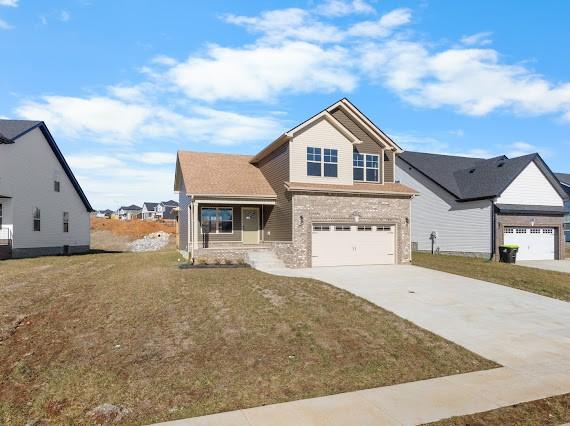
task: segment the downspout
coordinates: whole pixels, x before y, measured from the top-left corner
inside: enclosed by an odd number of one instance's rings
[[[495,260],[496,248],[496,239],[497,235],[496,228],[496,215],[495,202],[492,198],[491,202],[492,228],[492,245],[491,250],[490,261],[494,261]]]
[[[194,248],[193,240],[194,242],[193,227],[193,200],[191,196],[190,198],[189,210],[188,223],[188,239],[187,243],[189,250],[189,257],[188,261],[193,264],[194,262]]]

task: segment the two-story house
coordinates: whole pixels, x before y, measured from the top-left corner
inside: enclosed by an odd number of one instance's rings
[[[122,206],[116,211],[116,215],[118,219],[123,220],[130,220],[137,219],[142,213],[142,207],[132,204],[134,205],[126,206]]]
[[[155,217],[160,220],[173,221],[177,219],[177,214],[178,202],[173,200],[169,200],[158,203],[155,209]]]
[[[155,220],[156,212],[156,208],[159,203],[155,202],[144,202],[142,208],[142,219],[145,220]]]
[[[44,122],[21,120],[0,120],[0,258],[21,257],[82,252],[89,250],[90,242],[90,214],[93,210],[90,204]]]
[[[411,200],[417,192],[395,181],[395,158],[401,151],[400,147],[346,99],[342,99],[280,136],[254,156],[178,151],[174,187],[179,193],[179,247],[182,253],[190,258],[232,256],[243,256],[247,250],[271,249],[290,267],[405,263],[411,260],[410,234]]]
[[[566,242],[570,242],[570,174],[566,173],[556,173],[557,178],[558,178],[560,183],[568,195],[569,199],[566,201],[565,205],[567,210],[564,218],[565,240]]]

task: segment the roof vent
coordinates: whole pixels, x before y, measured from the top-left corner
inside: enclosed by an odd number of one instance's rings
[[[476,169],[474,168],[472,169],[471,170],[470,168],[469,173],[472,174],[474,173]]]
[[[498,163],[497,167],[499,167],[499,168],[504,166],[505,163],[503,162],[499,162],[501,163]]]

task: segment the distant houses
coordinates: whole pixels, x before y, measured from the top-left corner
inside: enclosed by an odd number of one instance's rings
[[[99,210],[94,213],[94,217],[101,218],[127,220],[136,220],[134,219],[146,220],[177,221],[178,202],[171,200],[167,201],[157,202],[144,202],[141,207],[134,204],[126,206],[122,206],[115,211],[109,210]]]

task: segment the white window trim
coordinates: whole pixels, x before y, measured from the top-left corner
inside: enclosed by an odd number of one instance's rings
[[[320,164],[320,175],[310,175],[306,173],[307,178],[317,178],[334,179],[338,179],[339,167],[339,152],[338,148],[327,148],[312,146],[308,146],[307,148],[317,149],[321,150],[320,158],[321,158],[320,162],[306,158],[306,163],[315,163]],[[324,171],[324,164],[337,164],[337,176],[325,176]],[[325,155],[324,153],[325,149],[332,150],[336,151],[336,155],[337,161],[335,162],[326,162],[324,159]],[[309,154],[306,152],[305,157]]]
[[[364,157],[363,162],[363,167],[354,167],[354,152],[353,155],[353,180],[357,182],[370,183],[382,183],[380,174],[385,169],[381,165],[381,158],[379,154],[365,153],[360,153],[356,152],[356,154],[362,155]],[[374,156],[378,159],[377,163],[379,168],[369,168],[372,170],[378,170],[378,179],[375,181],[370,180],[366,180],[366,173],[368,169],[367,164],[367,156]],[[363,180],[358,179],[354,179],[354,168],[363,169]]]
[[[62,232],[65,233],[69,233],[70,231],[70,216],[69,212],[64,212],[62,214]],[[65,226],[67,223],[67,231],[65,230]],[[67,213],[67,222],[65,214]]]
[[[199,210],[199,221],[200,235],[204,235],[202,228],[202,210],[205,209],[217,209],[215,210],[222,209],[231,209],[232,213],[232,231],[231,233],[227,232],[218,232],[218,228],[216,226],[216,232],[210,232],[207,234],[212,235],[210,234],[217,235],[233,235],[235,231],[234,220],[234,209],[233,207],[221,206],[200,206]],[[216,211],[216,219],[217,221],[218,215],[218,214]]]

